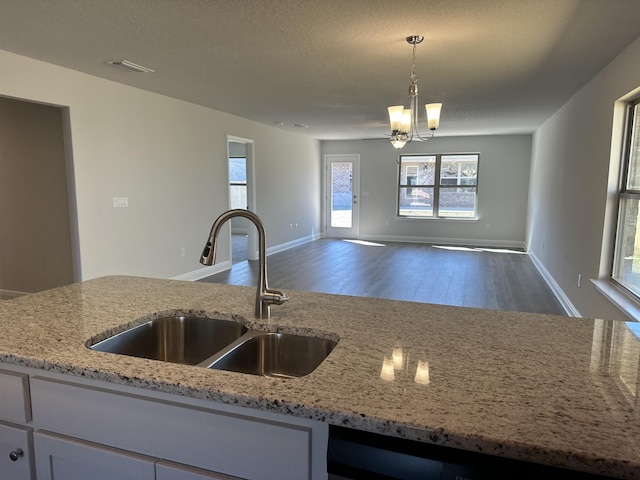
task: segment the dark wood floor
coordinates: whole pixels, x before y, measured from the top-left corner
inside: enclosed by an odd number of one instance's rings
[[[518,251],[453,247],[408,243],[391,243],[366,245],[335,239],[323,239],[268,256],[269,287],[280,289],[362,296],[471,307],[541,313],[565,314],[562,307],[527,255]],[[233,265],[232,269],[206,278],[200,281],[240,285],[256,285],[258,261],[242,261]]]

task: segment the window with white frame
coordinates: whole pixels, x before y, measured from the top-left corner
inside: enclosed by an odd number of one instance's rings
[[[640,297],[640,231],[638,227],[640,215],[640,102],[629,105],[628,120],[625,138],[625,146],[621,171],[620,192],[618,196],[618,217],[615,248],[612,273],[613,280],[637,297]]]
[[[230,209],[248,209],[247,192],[247,182],[246,161],[246,157],[229,157],[229,179]]]
[[[427,155],[400,155],[399,161],[398,188],[398,216],[402,217],[423,218],[442,218],[463,219],[476,218],[477,210],[477,198],[479,154],[429,154]]]

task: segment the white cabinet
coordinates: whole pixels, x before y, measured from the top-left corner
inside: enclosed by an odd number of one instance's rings
[[[121,452],[134,452],[142,457],[132,457],[131,461],[142,458],[160,459],[201,469],[189,471],[185,468],[161,463],[159,471],[166,479],[182,478],[186,480],[239,478],[257,480],[327,480],[326,449],[328,441],[328,426],[320,422],[197,400],[188,401],[175,396],[161,399],[147,396],[154,394],[135,389],[116,392],[103,383],[99,386],[81,384],[58,378],[46,378],[38,375],[30,378],[31,402],[34,430],[52,432],[84,442],[114,448]],[[42,435],[38,434],[35,447],[39,480],[49,480],[54,477],[40,477],[42,469],[56,462],[62,467],[73,460],[63,456],[53,457],[48,452],[43,459]],[[120,475],[111,478],[144,478]],[[92,460],[86,466],[97,464]],[[211,473],[222,472],[227,476]],[[170,475],[171,467],[176,475]]]
[[[2,392],[2,400],[0,403],[0,418],[8,421],[20,423],[29,422],[31,418],[31,412],[30,407],[28,375],[4,370],[0,370],[0,392]]]
[[[328,425],[317,421],[242,407],[118,385],[23,367],[3,365],[0,374],[0,480],[214,480],[327,480],[326,458],[328,439]]]
[[[37,452],[36,463],[38,480],[151,480],[243,480],[238,478],[199,469],[129,452],[46,432],[41,431],[34,434],[35,448]],[[17,480],[23,478],[11,476],[11,480]]]
[[[25,425],[16,425],[16,423],[25,424],[31,420],[28,375],[4,370],[0,370],[0,419],[6,420],[13,423],[0,422],[0,478],[15,480],[34,480],[34,475],[32,445],[32,430]]]
[[[36,432],[34,436],[37,476],[38,480],[115,480],[155,480],[155,459],[123,451],[42,432]]]
[[[31,430],[11,425],[0,424],[0,478],[4,479],[19,480],[33,480]]]
[[[219,473],[211,472],[186,466],[164,461],[158,461],[156,464],[156,480],[243,480],[238,477],[233,477]]]

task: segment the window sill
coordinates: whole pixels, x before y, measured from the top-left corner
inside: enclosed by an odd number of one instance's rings
[[[601,293],[618,308],[633,321],[640,322],[640,301],[624,290],[606,279],[591,279],[597,290]]]
[[[471,218],[472,217],[460,217],[456,218],[450,217],[430,217],[408,216],[404,216],[396,215],[396,218],[400,220],[409,220],[430,221],[434,221],[457,222],[477,222],[479,218],[475,217]]]

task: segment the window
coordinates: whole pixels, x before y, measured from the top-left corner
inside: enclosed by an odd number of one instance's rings
[[[627,141],[624,155],[620,193],[618,197],[618,220],[612,276],[615,281],[635,295],[640,297],[640,237],[638,227],[640,211],[640,102],[630,106],[629,113],[629,119],[626,137]]]
[[[476,218],[477,194],[477,183],[479,154],[435,154],[431,155],[401,155],[398,180],[398,215],[402,217],[427,218]]]
[[[229,173],[230,195],[230,208],[235,209],[248,209],[247,194],[247,185],[246,162],[246,157],[231,157],[229,160]]]

